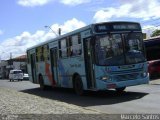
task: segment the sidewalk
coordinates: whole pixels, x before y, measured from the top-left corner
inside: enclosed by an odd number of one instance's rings
[[[3,88],[5,87],[0,87],[0,114],[100,114],[98,111],[90,109],[85,109],[85,108],[70,104],[69,104],[56,100],[49,99],[33,95],[27,93],[19,92],[13,89]]]
[[[149,84],[154,85],[160,85],[160,79],[153,79],[149,81]]]
[[[27,93],[19,92],[13,89],[3,88],[5,87],[0,87],[0,120],[27,120],[74,120],[116,120],[121,118],[121,115],[104,114],[97,110],[84,108],[82,107],[71,104],[65,103],[57,100],[44,98],[39,96],[33,95]]]

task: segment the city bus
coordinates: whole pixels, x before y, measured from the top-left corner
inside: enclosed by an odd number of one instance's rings
[[[27,49],[27,53],[28,63],[27,65],[30,78],[29,79],[31,82],[39,84],[40,88],[44,89],[48,86],[57,87],[69,88],[73,88],[78,95],[82,95],[86,91],[90,90],[92,91],[107,90],[112,89],[120,92],[124,91],[126,87],[131,86],[143,84],[147,84],[149,80],[147,69],[147,63],[146,59],[142,33],[140,24],[135,22],[128,22],[120,21],[118,22],[108,22],[98,23],[92,24],[63,35],[61,35],[56,38],[49,40]]]

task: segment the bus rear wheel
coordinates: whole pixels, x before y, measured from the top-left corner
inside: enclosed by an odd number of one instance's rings
[[[74,79],[74,85],[73,83],[74,89],[77,95],[83,95],[84,94],[83,85],[81,78],[78,74]]]
[[[116,90],[118,93],[122,93],[125,89],[127,87],[119,87],[121,88],[116,88]]]
[[[44,81],[42,75],[40,75],[39,78],[40,89],[45,90],[45,89]]]

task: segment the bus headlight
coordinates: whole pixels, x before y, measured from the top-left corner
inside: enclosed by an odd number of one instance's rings
[[[106,80],[111,80],[111,77],[107,76],[103,76],[102,78],[101,76],[101,80],[105,81]]]
[[[145,72],[141,73],[142,78],[143,77],[145,77],[149,74],[146,72]]]

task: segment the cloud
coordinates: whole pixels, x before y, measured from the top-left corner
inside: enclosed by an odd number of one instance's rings
[[[106,10],[101,10],[97,11],[93,18],[96,22],[100,22],[109,21],[109,20],[115,13],[115,9],[113,8],[107,8],[109,12],[104,11]]]
[[[76,29],[80,28],[86,25],[84,22],[80,21],[75,18],[71,19],[73,20],[69,20],[64,23],[64,24],[59,26],[62,30],[62,34],[64,34],[70,31],[72,31]],[[54,24],[52,27],[55,27],[56,28]],[[58,29],[58,28],[57,27],[57,29]]]
[[[85,26],[86,24],[84,22],[80,21],[75,18],[72,19],[67,21],[63,24],[62,25],[56,24],[51,25],[51,29],[53,30],[48,29],[47,31],[47,29],[43,31],[44,30],[37,30],[34,34],[30,34],[32,33],[26,31],[24,32],[20,35],[14,36],[16,37],[6,39],[4,42],[0,43],[0,49],[1,59],[9,59],[10,53],[12,53],[12,56],[15,57],[22,55],[26,53],[26,49],[35,45],[41,43],[45,41],[53,38],[57,36],[52,32],[52,30],[56,32],[57,32],[58,28],[61,28],[62,30],[62,34],[64,34],[79,28]]]
[[[41,6],[46,4],[50,2],[51,1],[53,0],[18,0],[18,2],[17,3],[22,6],[28,7]]]
[[[43,31],[38,31],[32,35],[28,32],[24,32],[20,35],[16,36],[12,38],[10,38],[6,40],[0,44],[1,47],[0,48],[1,53],[4,53],[1,55],[1,59],[8,59],[9,57],[9,55],[11,52],[13,57],[25,54],[26,50],[26,48],[30,47],[37,44],[38,43],[42,42],[43,41],[42,37],[44,36],[45,32]]]
[[[145,20],[160,18],[160,13],[159,15],[160,7],[160,1],[156,0],[140,0],[136,1],[130,0],[120,0],[121,4],[120,6],[116,8],[112,7],[104,8],[101,9],[96,12],[93,18],[95,22],[109,21],[110,20],[120,18],[125,18],[123,17],[130,18],[139,18]]]
[[[81,4],[88,3],[92,1],[90,0],[60,0],[60,2],[66,5],[75,6]]]

